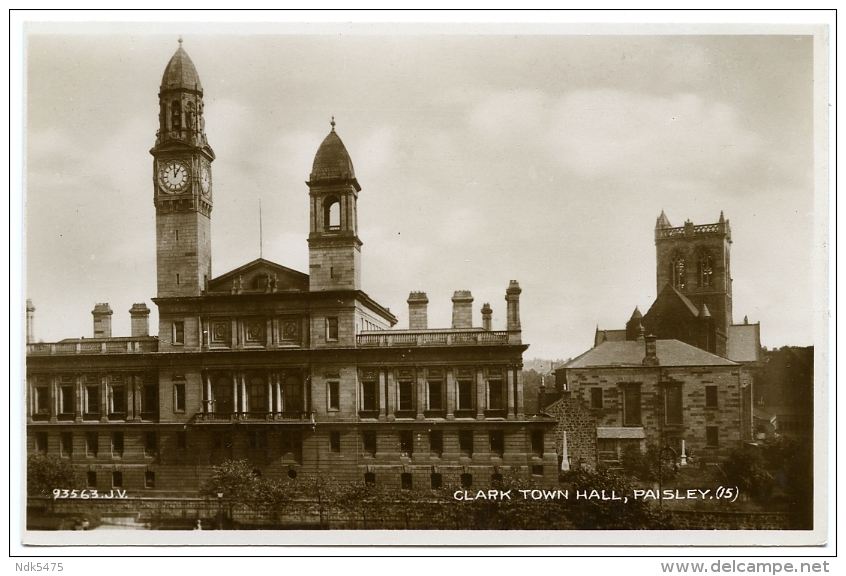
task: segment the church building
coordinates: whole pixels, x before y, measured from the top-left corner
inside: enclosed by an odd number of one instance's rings
[[[440,330],[427,327],[427,294],[413,291],[408,298],[409,329],[396,329],[397,317],[361,289],[362,242],[359,236],[357,201],[362,190],[350,157],[332,121],[331,130],[317,150],[307,183],[309,208],[308,274],[260,258],[219,276],[212,275],[211,224],[215,196],[232,192],[215,189],[212,166],[216,156],[206,138],[202,83],[181,43],[165,70],[159,91],[159,127],[152,150],[157,272],[158,335],[150,335],[147,304],[131,306],[131,336],[112,336],[110,304],[98,303],[93,309],[94,338],[72,338],[53,343],[34,343],[34,306],[28,301],[26,376],[27,451],[62,457],[85,471],[89,488],[194,494],[214,467],[229,459],[249,461],[256,475],[281,478],[316,473],[343,482],[368,482],[408,489],[448,486],[483,487],[512,474],[549,486],[558,482],[553,417],[525,414],[521,373],[523,351],[519,303],[521,289],[514,279],[504,286],[507,325],[494,330],[490,304],[481,308],[481,326],[474,324],[472,292],[459,290],[454,293],[452,326]]]

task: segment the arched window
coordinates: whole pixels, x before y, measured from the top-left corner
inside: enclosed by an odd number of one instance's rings
[[[249,383],[249,412],[254,413],[263,413],[268,411],[268,387],[263,377],[257,375],[250,378]]]
[[[700,287],[708,287],[713,286],[713,262],[709,253],[702,251],[698,257],[698,274]]]
[[[181,101],[173,101],[171,105],[171,129],[175,130],[179,130],[182,126],[181,115]]]
[[[233,390],[232,381],[226,376],[220,376],[215,381],[213,387],[214,412],[225,414],[233,413]]]
[[[324,199],[324,226],[326,231],[339,231],[341,227],[340,214],[340,203],[338,197],[331,196]]]
[[[683,257],[676,253],[671,259],[669,272],[671,285],[678,289],[685,289],[685,262]]]

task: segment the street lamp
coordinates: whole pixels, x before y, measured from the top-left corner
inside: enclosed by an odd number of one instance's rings
[[[222,501],[223,497],[223,492],[217,492],[218,501],[219,505],[218,517],[217,528],[218,530],[222,529],[223,509]]]
[[[675,464],[677,455],[676,451],[669,445],[665,445],[659,452],[659,502],[662,509],[663,509],[663,463],[665,459],[665,454],[669,452],[671,462]]]

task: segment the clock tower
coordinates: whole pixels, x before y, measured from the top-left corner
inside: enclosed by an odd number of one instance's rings
[[[150,151],[154,158],[153,166],[154,202],[156,210],[157,266],[157,293],[159,298],[187,296],[198,296],[204,292],[211,277],[211,252],[210,219],[212,207],[211,163],[216,158],[206,139],[203,110],[203,89],[194,65],[182,47],[181,37],[179,47],[165,69],[159,93],[159,127],[154,148]]]

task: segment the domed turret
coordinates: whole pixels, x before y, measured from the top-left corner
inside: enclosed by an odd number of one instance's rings
[[[203,89],[200,80],[199,76],[193,63],[182,47],[182,40],[180,37],[179,42],[179,47],[169,62],[164,72],[160,89],[163,91],[168,90],[186,89],[195,90],[202,93]]]
[[[320,146],[315,156],[310,177],[311,182],[330,180],[355,180],[355,174],[352,161],[343,143],[335,130],[334,117],[331,123],[332,129]]]

